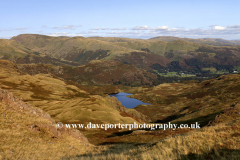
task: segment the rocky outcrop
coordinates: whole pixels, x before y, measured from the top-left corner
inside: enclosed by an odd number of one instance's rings
[[[21,100],[21,98],[15,97],[14,98],[13,94],[5,90],[0,89],[0,103],[4,104],[6,110],[14,112],[21,114],[26,114],[29,116],[34,116],[39,117],[44,119],[49,123],[38,123],[32,122],[32,124],[28,125],[27,126],[28,129],[33,132],[42,132],[52,136],[52,138],[62,138],[64,134],[64,136],[70,136],[74,138],[79,139],[83,144],[88,145],[89,143],[87,138],[79,131],[75,129],[67,128],[64,125],[62,128],[58,128],[56,123],[55,122],[50,116],[50,115],[46,113],[39,108],[36,108],[28,104]],[[7,115],[3,115],[1,116],[5,116]]]
[[[49,120],[52,124],[55,123],[53,119],[51,119],[50,115],[44,112],[39,108],[34,108],[30,105],[21,100],[21,98],[14,97],[13,94],[5,90],[0,90],[0,102],[7,105],[7,110],[11,110],[17,112],[23,112],[28,113],[32,115],[40,116],[44,118]]]
[[[222,114],[217,115],[214,120],[209,122],[208,125],[208,126],[212,126],[216,125],[220,123],[224,123],[229,121],[236,120],[238,118],[240,118],[240,103],[237,103],[225,109]]]

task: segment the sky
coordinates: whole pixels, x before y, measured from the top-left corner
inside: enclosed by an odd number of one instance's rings
[[[138,38],[145,39],[160,36],[170,36],[192,38],[220,38],[232,40],[240,39],[240,0],[0,0],[0,38],[5,38],[7,39],[20,34],[39,34],[53,36],[78,36],[89,37],[93,36],[110,37],[117,37]]]

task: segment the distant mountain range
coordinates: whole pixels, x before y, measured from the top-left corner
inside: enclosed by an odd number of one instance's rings
[[[169,82],[168,80],[159,80],[159,76],[163,76],[164,73],[168,77],[168,72],[173,72],[171,75],[179,74],[178,78],[172,78],[172,82],[184,78],[180,74],[193,75],[203,77],[211,77],[217,74],[231,73],[240,71],[240,48],[238,45],[240,41],[232,41],[220,39],[211,39],[207,38],[203,39],[193,39],[173,37],[155,37],[147,40],[126,38],[102,37],[91,37],[87,38],[81,37],[52,37],[43,35],[31,34],[23,34],[11,38],[10,40],[2,39],[0,41],[0,53],[1,59],[11,60],[18,64],[37,64],[41,63],[46,64],[50,64],[56,66],[71,66],[92,65],[91,61],[99,60],[98,63],[106,64],[108,60],[120,62],[130,66],[131,70],[136,70],[136,67],[141,70],[141,73],[146,73],[142,70],[149,71],[148,75],[155,74],[155,77],[158,76],[157,81],[153,78],[151,78],[155,85],[164,81]],[[123,80],[124,76],[120,78],[110,76],[108,82],[113,84],[119,82],[125,84],[133,84],[134,79],[133,77]],[[141,79],[142,84],[153,84],[146,76],[145,79],[137,78],[137,81]],[[81,83],[85,83],[87,79],[87,83],[91,84],[92,78],[87,78]],[[94,80],[105,84],[106,80],[98,80],[101,76]],[[120,63],[114,62],[118,67]],[[127,83],[131,78],[131,82]],[[86,76],[89,77],[90,73]],[[73,77],[69,79],[75,79]]]
[[[240,45],[240,40],[226,40],[219,38],[205,38],[197,39],[183,38],[167,36],[162,36],[158,37],[154,37],[149,39],[155,40],[170,41],[180,40],[192,42],[201,44],[205,44],[217,46],[229,46]]]
[[[240,150],[239,135],[240,115],[240,74],[235,74],[240,72],[240,48],[237,41],[230,41],[219,39],[188,39],[173,37],[157,37],[147,40],[123,38],[95,37],[86,38],[82,37],[54,37],[39,35],[25,34],[14,37],[10,40],[0,39],[0,112],[1,132],[0,159],[62,159],[124,159],[218,159],[222,156],[226,159],[240,159]],[[200,124],[197,129],[192,128],[158,129],[153,130],[147,129],[135,129],[131,131],[127,128],[123,129],[113,128],[106,130],[102,128],[79,128],[80,132],[74,129],[56,128],[57,121],[66,124],[95,124],[99,126],[103,124],[138,124],[149,123],[162,125],[166,124],[187,125]],[[114,97],[110,97],[109,94],[120,92],[133,93],[130,97],[139,99],[152,105],[140,105],[132,109],[127,109]]]

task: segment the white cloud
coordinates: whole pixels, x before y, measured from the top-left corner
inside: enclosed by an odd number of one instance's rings
[[[78,26],[72,25],[68,25],[60,27],[56,26],[58,27],[53,27],[53,29],[63,30],[64,29],[69,29],[74,30],[78,27],[81,27],[81,25],[76,25]]]
[[[42,25],[42,28],[46,28],[48,26],[46,25]]]
[[[172,36],[179,37],[200,38],[225,38],[231,39],[230,36],[233,39],[239,39],[240,33],[240,25],[230,25],[226,27],[224,26],[213,25],[209,28],[207,29],[199,28],[191,29],[178,27],[176,28],[171,28],[167,25],[163,25],[163,26],[154,27],[142,26],[138,26],[134,27],[129,30],[125,27],[121,28],[108,28],[104,27],[98,28],[93,28],[87,31],[81,31],[80,33],[72,34],[64,32],[54,33],[50,34],[53,36],[83,36],[81,35],[88,36],[97,36],[116,37],[139,38],[149,38],[159,36]],[[63,26],[67,29],[74,27],[69,25],[70,26]]]
[[[58,29],[62,27],[60,27],[53,27],[53,29]]]
[[[60,36],[68,36],[68,33],[64,32],[57,32],[55,33],[50,33],[49,36],[55,36],[53,37]]]
[[[209,27],[213,28],[214,27],[219,25],[210,25]]]
[[[227,28],[220,26],[213,26],[212,29],[215,30],[225,30]]]
[[[72,34],[65,32],[54,32],[56,33],[51,33],[47,35],[56,37],[61,36],[66,36],[70,37],[77,36],[83,36],[80,34]]]
[[[76,29],[74,25],[70,25],[62,27],[64,29],[70,29],[75,30]]]
[[[100,30],[100,28],[91,28],[91,30]]]
[[[120,32],[112,31],[111,32],[107,32],[107,34],[139,34],[139,32],[137,31],[124,32]]]
[[[166,26],[161,26],[154,28],[151,29],[153,30],[165,30],[169,29],[169,27],[165,25]]]
[[[127,30],[127,28],[125,27],[121,28],[111,28],[111,30]]]
[[[15,30],[19,31],[28,29],[30,29],[26,27],[24,28],[13,28],[3,29],[0,31],[6,31],[4,32],[9,31],[15,31]]]
[[[165,25],[166,26],[159,26],[155,28],[151,28],[147,26],[137,26],[131,29],[134,30],[165,30],[169,29],[169,27]]]
[[[126,27],[118,28],[109,28],[105,27],[99,28],[100,27],[96,28],[92,28],[89,30],[127,30],[127,28]]]
[[[229,37],[236,37],[240,35],[240,29],[238,29],[238,26],[230,27],[232,28],[214,25],[209,29],[195,28],[197,29],[188,29],[177,27],[179,28],[169,28],[168,26],[164,25],[165,26],[154,27],[156,28],[151,28],[147,26],[138,26],[131,29],[131,30],[135,30],[132,32],[128,32],[124,31],[120,32],[115,31],[109,32],[104,32],[105,36],[110,36],[125,37],[140,38],[138,37],[145,38],[149,38],[159,36],[168,36],[185,37],[199,38],[214,37],[212,38],[221,37],[219,38],[224,37],[222,38]]]
[[[87,33],[99,33],[96,31],[90,31]]]
[[[240,25],[228,25],[227,29],[228,28],[240,29]]]
[[[106,28],[105,27],[101,28],[101,30],[108,30],[110,28]]]
[[[137,26],[133,28],[131,29],[133,30],[149,30],[151,29],[147,26]]]

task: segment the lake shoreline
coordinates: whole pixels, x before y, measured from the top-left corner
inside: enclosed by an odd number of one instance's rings
[[[116,94],[115,93],[113,94],[109,94],[110,97],[116,97],[122,104],[125,108],[128,108],[132,109],[142,104],[143,105],[152,105],[149,103],[145,103],[137,99],[128,97],[126,97],[134,94],[131,93],[120,92]]]

